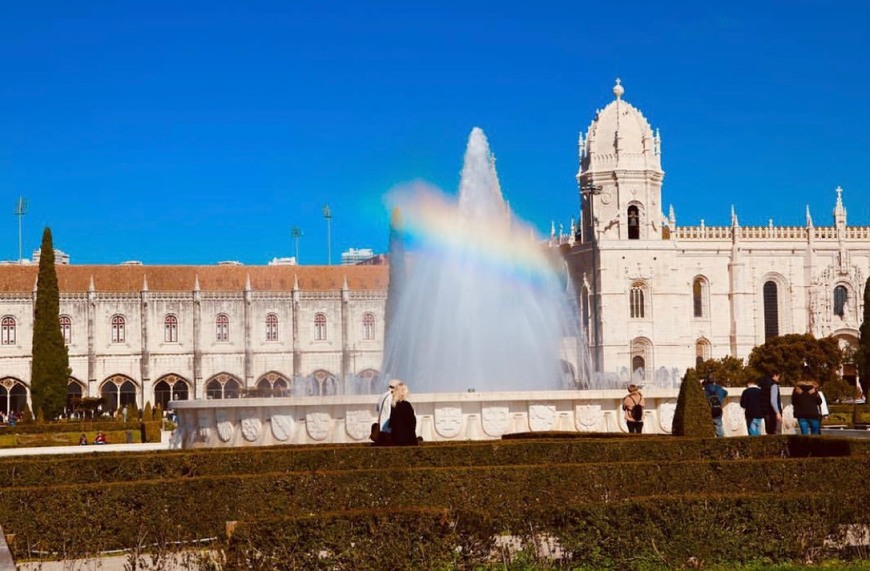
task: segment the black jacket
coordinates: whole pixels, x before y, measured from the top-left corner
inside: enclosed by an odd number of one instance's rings
[[[741,393],[740,405],[744,410],[746,417],[752,419],[759,418],[763,418],[766,408],[764,405],[764,400],[761,387],[756,386],[749,386]]]
[[[412,405],[407,401],[403,400],[392,407],[390,418],[392,444],[396,445],[417,445],[416,426],[416,417]]]

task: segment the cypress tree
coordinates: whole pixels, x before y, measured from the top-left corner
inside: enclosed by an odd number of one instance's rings
[[[863,320],[860,329],[859,347],[856,356],[861,385],[866,396],[870,385],[870,279],[868,277],[864,290]]]
[[[687,374],[681,384],[674,416],[672,428],[672,434],[677,436],[698,437],[715,437],[715,430],[712,419],[710,407],[701,385],[696,376]]]
[[[41,248],[34,319],[32,347],[31,394],[34,410],[40,411],[45,418],[53,419],[62,413],[66,403],[69,368],[68,352],[63,339],[59,318],[59,292],[51,230],[46,226],[43,235]]]

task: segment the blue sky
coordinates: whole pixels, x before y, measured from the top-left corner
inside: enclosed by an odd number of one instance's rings
[[[612,97],[614,77],[622,77],[626,100],[638,107],[663,135],[664,205],[674,204],[678,224],[727,224],[733,203],[742,224],[803,224],[807,204],[817,225],[830,224],[836,186],[842,184],[850,225],[870,225],[870,108],[866,102],[870,79],[870,8],[859,2],[450,2],[48,2],[0,0],[0,213],[0,260],[17,258],[18,226],[13,211],[19,194],[30,201],[24,221],[24,252],[38,247],[43,226],[51,225],[57,246],[71,255],[73,263],[214,263],[224,259],[259,265],[274,257],[294,255],[290,227],[301,227],[300,262],[326,263],[326,224],[320,210],[327,202],[332,210],[332,260],[348,247],[386,249],[388,213],[382,198],[394,186],[419,178],[455,193],[467,136],[474,125],[485,130],[497,159],[503,192],[517,214],[546,232],[552,220],[566,224],[577,215],[577,135]]]

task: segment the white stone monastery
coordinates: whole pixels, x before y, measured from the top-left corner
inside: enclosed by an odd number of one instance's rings
[[[580,305],[595,370],[641,371],[647,382],[671,366],[683,371],[701,359],[731,356],[747,358],[754,347],[777,335],[809,332],[817,337],[834,336],[844,344],[857,344],[862,314],[865,281],[870,273],[870,227],[849,227],[840,187],[832,194],[833,224],[816,226],[807,207],[805,227],[742,227],[732,209],[730,226],[678,226],[672,206],[667,216],[663,212],[662,139],[639,110],[623,99],[624,89],[618,80],[613,89],[615,99],[597,113],[579,144],[579,183],[582,216],[579,228],[568,237],[555,237],[554,242],[571,245],[568,257],[581,298]],[[844,375],[855,377],[853,366]]]
[[[833,226],[815,226],[808,211],[804,227],[741,227],[735,214],[727,227],[678,227],[672,208],[666,217],[662,209],[661,139],[638,109],[622,99],[624,90],[617,80],[614,100],[598,112],[579,144],[581,223],[569,236],[553,236],[550,243],[565,251],[581,297],[579,306],[595,371],[629,372],[648,382],[684,371],[700,358],[732,356],[746,358],[754,347],[773,335],[809,332],[817,336],[833,336],[848,344],[857,343],[865,281],[870,272],[870,227],[849,227],[840,189],[834,194]],[[387,266],[149,266],[124,264],[116,266],[58,265],[61,323],[71,359],[70,396],[104,396],[110,410],[131,402],[166,406],[173,400],[285,394],[303,396],[372,392],[380,371],[388,274]],[[20,411],[29,399],[31,344],[37,270],[36,265],[0,265],[0,412]]]

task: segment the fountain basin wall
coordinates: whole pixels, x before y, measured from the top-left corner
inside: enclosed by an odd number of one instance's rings
[[[347,443],[367,443],[372,423],[376,420],[376,395],[341,395],[326,397],[303,397],[178,401],[172,402],[178,418],[178,427],[173,435],[172,448],[265,446],[288,444]],[[414,394],[411,399],[417,418],[417,434],[427,441],[491,440],[512,433],[558,431],[571,432],[628,433],[621,406],[625,390],[584,390],[580,391],[536,391]],[[650,434],[670,434],[679,389],[647,389],[643,432]],[[726,436],[742,436],[747,434],[743,411],[739,405],[739,392],[734,389],[726,401],[723,418]],[[795,432],[791,405],[787,404],[784,414],[785,432]],[[790,394],[790,389],[783,389],[783,396]]]

